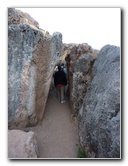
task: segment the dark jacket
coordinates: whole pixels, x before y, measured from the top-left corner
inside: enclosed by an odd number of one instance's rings
[[[54,85],[57,86],[58,84],[62,84],[62,85],[66,86],[67,84],[66,74],[64,73],[65,72],[60,70],[58,71],[54,74]]]

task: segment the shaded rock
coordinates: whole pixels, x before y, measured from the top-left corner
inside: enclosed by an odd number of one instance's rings
[[[27,132],[26,132],[19,130],[9,130],[8,133],[8,158],[16,159],[19,158],[19,159],[26,158],[37,158],[38,156],[37,140],[36,135],[35,133],[31,131]]]
[[[120,158],[120,48],[115,46],[107,45],[101,49],[93,66],[92,73],[92,80],[87,90],[83,103],[83,105],[79,113],[79,125],[80,133],[79,131],[80,141],[81,145],[86,149],[88,146],[94,153],[96,158]]]
[[[85,96],[86,90],[91,80],[91,72],[92,66],[97,55],[98,50],[94,50],[91,46],[86,43],[81,43],[83,44],[64,44],[63,48],[63,52],[62,61],[66,60],[67,63],[68,77],[69,92],[68,92],[70,96],[70,103],[73,109],[73,114],[76,115],[77,115],[82,105],[84,96]]]
[[[92,77],[91,76],[91,72],[92,66],[94,62],[94,58],[90,55],[88,54],[84,54],[80,56],[78,60],[77,58],[76,64],[74,68],[72,84],[72,89],[70,89],[71,95],[70,94],[71,100],[71,104],[73,108],[74,112],[74,114],[76,114],[77,115],[83,103],[83,100],[87,90],[87,88],[90,82]]]
[[[36,124],[42,120],[47,99],[53,73],[54,66],[59,62],[61,54],[62,38],[62,33],[55,33],[53,36],[49,35],[44,36],[42,30],[32,27],[36,25],[31,26],[25,23],[21,25],[19,21],[16,24],[9,22],[8,31],[8,113],[9,129],[15,129],[13,128],[21,129],[27,126],[32,126]],[[9,9],[8,13],[9,15],[9,20],[15,17],[15,13],[18,11],[14,9]],[[17,17],[19,18],[19,14]]]

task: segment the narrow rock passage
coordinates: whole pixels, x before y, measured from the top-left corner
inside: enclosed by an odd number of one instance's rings
[[[58,102],[56,95],[54,87],[52,90],[50,90],[48,99],[46,107],[45,114],[43,120],[40,125],[37,126],[32,128],[31,130],[35,132],[37,135],[38,146],[39,154],[39,158],[75,158],[77,157],[78,145],[79,144],[78,137],[78,131],[77,120],[72,117],[71,114],[71,109],[69,105],[68,98],[66,98],[66,102],[62,104]]]

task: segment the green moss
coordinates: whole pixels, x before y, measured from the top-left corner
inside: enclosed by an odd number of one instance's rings
[[[79,148],[77,154],[77,158],[87,158],[87,154],[85,152],[82,148]]]

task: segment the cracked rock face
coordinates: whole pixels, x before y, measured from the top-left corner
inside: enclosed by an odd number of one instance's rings
[[[54,66],[59,62],[61,54],[62,38],[62,34],[58,32],[54,33],[53,36],[44,34],[42,30],[38,28],[38,23],[31,18],[30,16],[25,18],[26,15],[21,12],[11,8],[9,8],[8,13],[8,55],[8,116],[9,128],[12,129],[16,128],[20,129],[29,126],[33,126],[38,122],[42,120],[50,86],[53,73]]]
[[[92,80],[87,90],[87,92],[84,98],[83,105],[80,111],[79,116],[80,120],[79,125],[80,131],[79,136],[80,134],[80,142],[82,146],[86,149],[91,149],[89,150],[93,153],[89,153],[91,158],[91,154],[97,158],[120,158],[120,48],[115,46],[107,45],[100,50],[100,51],[94,63],[92,71]]]
[[[75,44],[71,43],[73,44],[64,44],[63,49],[63,56],[67,62],[68,78],[68,88],[70,96],[70,104],[73,110],[73,113],[76,117],[78,114],[79,110],[81,107],[83,103],[83,99],[86,93],[87,89],[88,86],[91,80],[91,72],[92,66],[94,62],[97,55],[98,50],[94,50],[91,46],[86,43],[79,44]]]
[[[83,100],[87,90],[87,88],[91,80],[91,72],[92,66],[94,62],[94,58],[90,55],[88,54],[84,54],[82,55],[81,55],[79,59],[76,62],[76,64],[74,68],[72,85],[71,101],[74,112],[74,114],[78,115],[80,109],[83,103]]]

